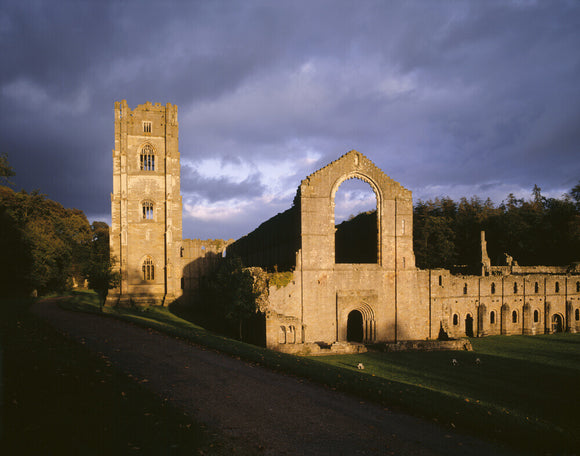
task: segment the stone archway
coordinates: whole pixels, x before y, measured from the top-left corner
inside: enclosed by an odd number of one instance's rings
[[[360,343],[364,342],[364,336],[363,317],[361,312],[357,310],[353,310],[348,314],[347,323],[347,342],[356,342]]]
[[[563,332],[564,328],[564,320],[561,314],[554,314],[552,317],[552,332],[554,333],[558,333]]]

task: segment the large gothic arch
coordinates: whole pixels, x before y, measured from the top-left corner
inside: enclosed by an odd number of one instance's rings
[[[333,227],[336,226],[335,214],[336,204],[335,202],[336,194],[341,185],[347,181],[354,179],[357,179],[369,185],[375,196],[376,204],[376,232],[377,236],[376,255],[376,263],[381,264],[382,236],[381,237],[382,203],[382,194],[380,188],[374,180],[368,175],[359,171],[353,171],[344,174],[337,179],[332,187],[330,197],[330,201],[332,218],[330,222]],[[336,244],[331,249],[336,252]],[[335,257],[335,262],[339,261]],[[334,241],[336,242],[336,237]]]

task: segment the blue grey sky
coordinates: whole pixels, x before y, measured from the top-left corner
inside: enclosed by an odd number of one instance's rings
[[[580,181],[580,1],[363,1],[57,1],[4,0],[0,6],[0,153],[7,153],[16,171],[16,189],[39,189],[64,205],[84,210],[90,220],[110,221],[110,193],[112,189],[113,101],[126,99],[132,108],[147,101],[178,104],[184,209],[184,238],[237,238],[258,226],[263,221],[289,207],[302,178],[354,148],[368,157],[388,175],[413,192],[415,201],[440,196],[490,198],[499,204],[510,192],[528,198],[535,183],[549,196],[559,197]],[[342,194],[347,213],[366,204],[358,186]]]

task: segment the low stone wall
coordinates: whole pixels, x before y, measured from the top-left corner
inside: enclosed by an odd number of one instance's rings
[[[282,352],[302,356],[318,356],[344,354],[349,354],[364,353],[368,351],[364,344],[341,342],[335,342],[330,345],[313,343],[295,344],[279,344],[274,350]]]
[[[473,351],[472,346],[469,339],[459,339],[455,340],[444,341],[434,340],[403,341],[395,343],[378,344],[372,348],[382,351],[390,352],[407,351],[447,351],[451,350],[466,351]]]

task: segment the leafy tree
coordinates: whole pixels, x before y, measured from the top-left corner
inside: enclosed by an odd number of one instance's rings
[[[413,225],[416,262],[418,267],[423,268],[452,267],[456,262],[455,233],[452,229],[456,214],[456,205],[450,198],[438,199],[434,201],[419,201],[415,207]]]
[[[0,154],[0,185],[14,185],[9,179],[9,177],[15,176],[15,172],[13,168],[9,164],[8,158],[7,154]]]
[[[237,257],[223,259],[207,281],[202,292],[201,311],[205,313],[206,323],[217,330],[236,337],[242,339],[244,325],[257,311],[256,301],[257,295],[254,291],[254,280],[250,272],[243,268],[241,260]]]
[[[5,276],[14,278],[8,289],[14,294],[28,294],[35,291],[40,294],[63,291],[71,287],[73,276],[79,283],[84,280],[84,264],[87,260],[90,237],[90,227],[83,213],[75,209],[65,209],[62,205],[47,198],[38,191],[28,193],[24,191],[15,192],[7,187],[0,187],[1,230],[4,234],[3,241],[4,266],[14,270]]]
[[[120,282],[120,276],[118,272],[115,268],[116,259],[110,257],[109,236],[109,228],[107,224],[103,222],[96,221],[91,224],[91,235],[89,259],[84,271],[89,283],[89,287],[97,292],[102,306],[106,299],[109,289],[119,286]]]

